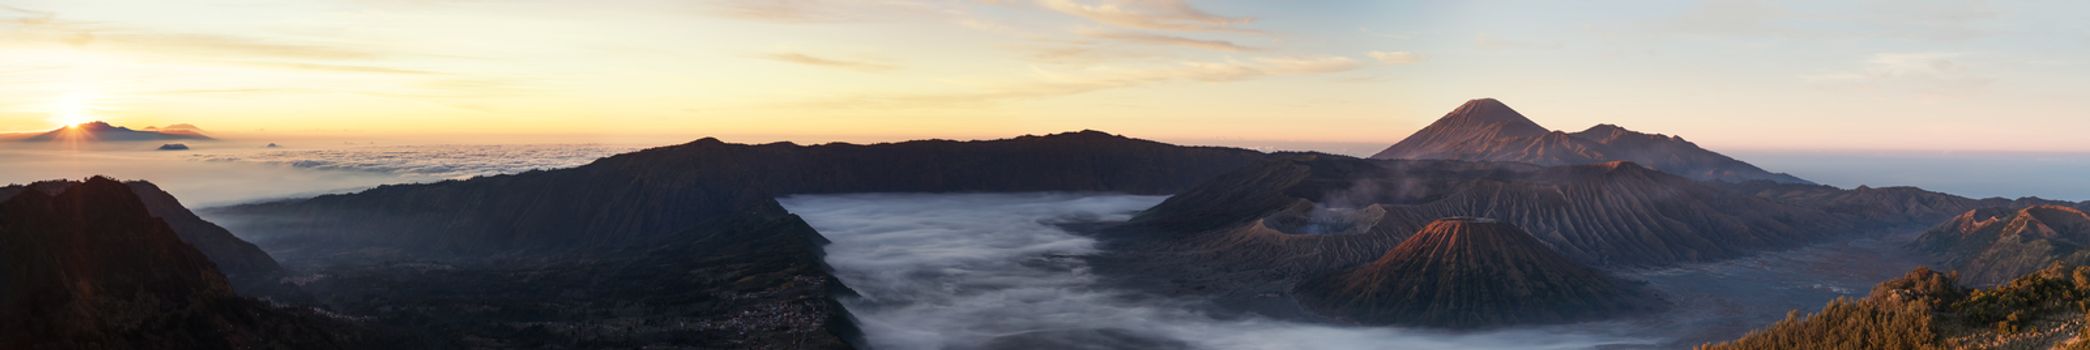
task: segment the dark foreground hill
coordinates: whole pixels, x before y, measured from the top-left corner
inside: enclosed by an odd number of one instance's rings
[[[1680,137],[1636,132],[1614,125],[1598,125],[1581,132],[1550,131],[1495,99],[1484,98],[1468,101],[1433,123],[1371,157],[1377,159],[1434,159],[1521,162],[1547,166],[1593,164],[1614,161],[1628,161],[1692,179],[1737,182],[1756,180],[1805,184],[1809,182],[1787,174],[1769,172],[1755,166],[1703,148]]]
[[[1957,275],[1918,268],[1901,278],[1884,282],[1862,299],[1836,299],[1814,314],[1802,316],[1795,311],[1783,320],[1730,342],[1704,345],[1701,349],[1897,349],[2090,349],[2090,342],[2086,342],[2085,306],[2090,300],[2090,267],[2058,263],[1991,288],[1971,289],[1961,285]]]
[[[454,338],[458,346],[509,347],[558,347],[843,348],[852,343],[857,331],[834,297],[849,294],[821,259],[823,238],[772,198],[798,193],[913,192],[1105,191],[1151,194],[1171,193],[1265,156],[1239,149],[1182,147],[1090,131],[989,141],[923,141],[870,145],[729,144],[712,139],[609,157],[581,167],[429,184],[387,186],[352,194],[224,208],[206,213],[296,264],[328,276],[307,284],[307,290],[347,313],[412,325]]]
[[[1318,313],[1360,323],[1455,328],[1475,328],[1521,324],[1562,323],[1657,311],[1666,304],[1660,297],[1638,285],[1584,266],[1558,254],[1515,226],[1486,218],[1448,218],[1436,220],[1374,262],[1307,280],[1295,289],[1301,303]]]
[[[153,216],[131,187],[99,176],[49,195],[41,191],[21,191],[0,203],[0,348],[19,349],[184,349],[287,348],[318,349],[368,346],[348,323],[301,311],[279,308],[236,296],[227,280],[204,255],[183,241],[166,222]]]
[[[205,255],[232,284],[235,291],[245,296],[265,298],[288,302],[303,302],[310,298],[293,286],[283,281],[287,274],[274,258],[253,244],[240,239],[224,228],[200,218],[184,206],[175,197],[151,183],[143,181],[129,181],[124,183],[143,204],[150,215],[167,223],[180,239]],[[0,187],[0,201],[4,201],[24,192],[33,191],[55,196],[83,183],[79,181],[44,181],[26,185]]]

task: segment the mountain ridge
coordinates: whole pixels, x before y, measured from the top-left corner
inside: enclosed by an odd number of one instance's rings
[[[1176,146],[1093,131],[983,141],[928,140],[864,145],[840,143],[804,146],[789,143],[733,144],[712,137],[607,157],[579,167],[422,184],[384,186],[359,192],[205,210],[205,214],[267,247],[331,277],[308,284],[307,290],[352,312],[411,322],[413,327],[515,347],[581,337],[609,347],[796,348],[850,348],[861,334],[836,298],[853,294],[821,259],[826,239],[774,200],[779,195],[857,192],[1110,191],[1146,194],[1169,194],[1265,156],[1249,150]],[[616,320],[635,319],[676,326],[635,333],[611,326],[603,313],[574,312],[570,305],[667,292],[621,308]],[[540,316],[517,320],[519,313],[444,306],[466,301],[497,300]],[[497,324],[540,322],[559,331],[523,332]],[[415,262],[433,262],[449,268],[440,270],[421,268]]]
[[[128,348],[151,349],[216,348],[360,348],[353,326],[314,314],[278,308],[238,296],[206,256],[181,240],[166,222],[149,214],[147,207],[126,184],[96,176],[52,195],[39,191],[24,191],[0,202],[0,268],[0,348]]]
[[[285,302],[302,302],[310,299],[294,286],[281,280],[288,274],[274,258],[253,244],[239,238],[223,227],[205,220],[188,209],[173,195],[146,181],[136,180],[123,182],[144,205],[149,215],[166,222],[178,237],[205,255],[232,284],[237,292],[244,296],[267,298]],[[25,192],[39,192],[45,195],[55,196],[94,179],[84,180],[55,180],[0,187],[0,202]]]
[[[99,121],[62,127],[47,132],[0,135],[0,140],[11,140],[23,142],[59,142],[92,141],[122,142],[137,141],[176,141],[180,140],[207,141],[215,139],[193,128],[166,130],[136,130]]]
[[[1612,124],[1600,124],[1576,133],[1548,130],[1498,100],[1483,98],[1468,101],[1431,124],[1369,158],[1378,159],[1438,159],[1523,162],[1541,165],[1575,165],[1620,160],[1632,161],[1654,169],[1699,180],[1735,182],[1762,180],[1786,183],[1813,184],[1805,180],[1786,174],[1769,172],[1755,166],[1703,148],[1680,137],[1637,132]]]
[[[2090,244],[2090,213],[2067,206],[2046,204],[2029,206],[2017,209],[1987,208],[1970,210],[1921,234],[1913,244],[1919,249],[1940,259],[1944,265],[1960,271],[1967,282],[1978,284],[1995,284],[2035,271],[2055,261],[2072,264],[2090,263],[2090,252],[2082,249]]]

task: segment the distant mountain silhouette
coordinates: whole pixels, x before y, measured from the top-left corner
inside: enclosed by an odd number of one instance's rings
[[[1979,285],[1996,284],[2038,270],[2055,261],[2076,264],[2090,263],[2090,251],[2083,248],[2090,243],[2090,215],[2079,209],[2057,205],[2037,205],[2014,210],[1993,208],[1971,210],[1922,234],[1916,243],[1919,248],[1942,259],[1945,265],[1960,272],[1965,281]]]
[[[66,188],[54,196],[40,191],[20,191],[0,204],[0,348],[20,349],[45,348],[195,349],[200,348],[352,348],[347,324],[310,313],[275,308],[256,301],[239,298],[208,258],[183,241],[165,221],[154,217],[129,186],[99,176]]]
[[[206,213],[286,256],[309,257],[305,263],[336,277],[307,285],[320,299],[400,320],[443,319],[421,327],[518,346],[576,338],[595,339],[605,346],[688,346],[722,348],[845,348],[856,331],[834,296],[851,293],[832,276],[820,257],[826,240],[772,198],[789,194],[863,192],[1108,191],[1153,194],[1169,194],[1264,157],[1261,153],[1239,149],[1184,147],[1089,131],[971,142],[937,140],[868,145],[729,144],[712,138],[609,157],[581,167],[426,184],[386,186],[357,193],[217,209]],[[600,326],[611,316],[565,305],[637,298],[623,317],[687,325],[631,335]],[[535,317],[471,308],[397,308],[397,304],[440,305],[447,297],[526,306],[542,312]],[[452,269],[370,266],[369,262],[440,260]],[[520,332],[500,324],[525,321],[558,325],[559,332]]]
[[[1371,157],[1377,159],[1433,159],[1523,162],[1546,166],[1592,164],[1614,161],[1629,161],[1666,172],[1694,179],[1736,182],[1755,180],[1766,180],[1785,183],[1811,183],[1790,175],[1769,172],[1755,166],[1700,147],[1679,137],[1635,132],[1615,125],[1603,124],[1575,133],[1548,130],[1495,99],[1483,98],[1466,102],[1430,125]]]
[[[1305,281],[1296,288],[1301,302],[1317,312],[1360,323],[1455,328],[1479,328],[1522,324],[1571,322],[1653,311],[1666,306],[1662,298],[1632,282],[1621,280],[1566,258],[1513,225],[1486,218],[1447,218],[1434,221],[1374,262]]]
[[[159,131],[145,130],[135,130],[109,124],[105,122],[96,121],[57,129],[48,132],[28,134],[0,135],[0,139],[11,139],[28,142],[67,142],[71,141],[88,142],[162,141],[179,140],[212,140],[212,138],[191,127],[184,129],[164,129]]]
[[[276,260],[255,245],[240,239],[224,228],[200,218],[180,203],[178,199],[151,183],[143,181],[130,181],[124,183],[143,204],[150,215],[167,223],[178,237],[205,255],[232,284],[236,291],[245,296],[270,298],[282,301],[304,301],[309,298],[293,286],[281,281],[287,274]],[[0,187],[0,202],[22,193],[32,191],[55,196],[83,183],[82,181],[45,181],[31,184]]]
[[[1911,187],[1875,187],[1863,186],[1853,189],[1844,189],[1823,185],[1784,184],[1765,181],[1753,181],[1741,183],[1719,183],[1723,188],[1788,204],[1859,219],[1870,226],[1916,229],[1926,228],[1970,210],[1995,207],[2015,208],[2037,205],[2055,205],[2090,206],[2090,202],[2072,203],[2030,197],[2014,199],[1996,198],[1975,199]]]

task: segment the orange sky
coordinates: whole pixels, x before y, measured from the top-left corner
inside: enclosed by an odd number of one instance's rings
[[[1550,128],[1576,130],[1607,121],[1642,131],[1675,134],[1720,149],[1857,149],[2090,151],[2090,116],[2084,116],[2090,29],[2050,4],[1752,1],[1624,1],[1596,6],[1535,1],[1463,2],[1005,0],[783,1],[484,1],[334,0],[290,2],[202,1],[15,0],[0,11],[0,130],[45,130],[72,120],[104,120],[135,127],[183,122],[237,137],[334,136],[510,141],[557,140],[686,140],[708,135],[747,141],[881,141],[928,137],[983,138],[1090,129],[1179,142],[1257,145],[1284,142],[1390,144],[1469,98],[1498,97]]]

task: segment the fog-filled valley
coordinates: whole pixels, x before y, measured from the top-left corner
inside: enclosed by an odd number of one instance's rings
[[[1554,326],[1518,327],[1471,332],[1354,326],[1227,312],[1201,297],[1167,296],[1112,284],[1092,270],[1082,257],[1097,253],[1096,240],[1061,228],[1067,224],[1120,222],[1160,201],[1163,197],[1070,193],[1023,194],[855,194],[786,197],[782,203],[833,240],[827,260],[861,297],[843,300],[865,327],[871,345],[895,349],[961,348],[1218,349],[1316,348],[1321,349],[1391,348],[1402,349],[1592,349],[1680,348],[1727,339],[1784,317],[1789,309],[1807,313],[1838,297],[1861,296],[1876,283],[1902,274],[1922,260],[1903,248],[1913,236],[1905,234],[1864,237],[1742,259],[1669,268],[1625,271],[1624,275],[1647,282],[1680,303],[1673,311],[1645,318]],[[1164,276],[1116,276],[1134,278],[1169,278]]]
[[[1254,316],[1214,316],[1205,300],[1146,294],[1106,284],[1081,258],[1096,252],[1096,240],[1061,230],[1062,224],[1124,221],[1132,214],[1160,202],[1161,197],[1070,193],[1036,193],[1028,194],[864,194],[785,197],[785,205],[833,240],[827,258],[840,278],[863,296],[843,301],[864,325],[871,346],[887,349],[1271,349],[1282,348],[1353,349],[1358,348],[1571,349],[1654,344],[1658,340],[1625,325],[1607,324],[1498,330],[1467,333],[1329,325]]]

